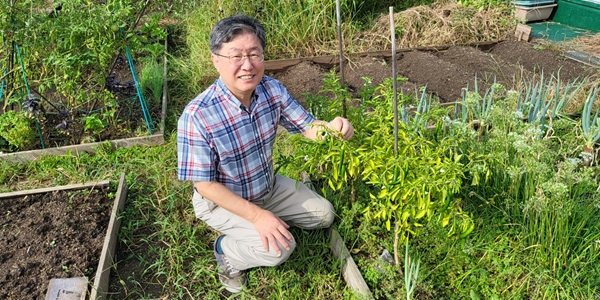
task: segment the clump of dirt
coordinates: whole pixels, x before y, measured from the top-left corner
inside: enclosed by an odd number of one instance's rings
[[[528,43],[518,42],[506,42],[498,44],[490,52],[493,56],[506,63],[512,65],[519,65],[530,72],[539,74],[543,70],[546,75],[554,74],[556,75],[560,73],[561,80],[567,81],[571,81],[577,78],[589,77],[597,73],[597,69],[586,65],[566,57],[560,52],[550,49],[541,49]]]
[[[327,70],[317,64],[308,61],[304,61],[291,68],[290,68],[283,72],[267,74],[276,77],[300,103],[305,104],[305,94],[316,94],[323,88],[323,79]]]
[[[45,299],[49,281],[53,278],[88,277],[92,282],[98,265],[110,216],[112,201],[107,197],[109,190],[106,186],[89,190],[71,191],[59,191],[0,200],[0,208],[2,231],[0,238],[0,299],[14,300],[21,299]]]

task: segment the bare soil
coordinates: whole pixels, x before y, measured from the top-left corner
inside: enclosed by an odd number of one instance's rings
[[[412,93],[415,87],[426,87],[428,92],[433,93],[442,103],[460,100],[463,87],[473,91],[475,77],[477,79],[481,93],[495,81],[502,84],[509,89],[518,87],[520,83],[528,81],[544,72],[544,76],[560,75],[561,82],[566,83],[578,78],[598,76],[598,69],[565,57],[561,52],[554,49],[544,49],[529,42],[507,40],[483,49],[471,46],[454,46],[442,51],[431,51],[417,50],[397,53],[397,76],[409,79],[398,87],[406,93]],[[306,94],[317,94],[323,87],[324,74],[331,71],[331,67],[310,61],[304,61],[281,72],[267,72],[267,74],[281,81],[295,98],[304,103]],[[344,68],[344,80],[351,91],[359,91],[364,82],[362,77],[371,77],[373,85],[379,85],[387,78],[392,77],[392,63],[390,58],[379,56],[364,56],[349,59]]]
[[[29,299],[45,299],[49,281],[53,278],[87,277],[92,283],[98,264],[110,216],[112,202],[108,196],[109,188],[103,187],[90,190],[68,191],[59,191],[0,200],[1,227],[0,242],[0,299],[14,300]]]

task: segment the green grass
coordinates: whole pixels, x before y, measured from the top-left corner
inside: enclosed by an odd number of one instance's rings
[[[212,249],[212,243],[218,234],[196,218],[191,204],[192,188],[190,183],[176,180],[176,146],[173,138],[164,145],[149,148],[143,147],[114,150],[109,147],[103,147],[94,155],[83,154],[79,156],[45,157],[38,161],[25,164],[12,164],[4,161],[0,162],[3,171],[2,191],[61,185],[77,182],[97,181],[106,179],[116,182],[121,173],[125,173],[129,189],[128,200],[125,210],[121,217],[122,224],[119,239],[126,255],[119,258],[120,263],[127,262],[135,266],[138,273],[117,267],[120,272],[118,276],[126,286],[128,299],[136,299],[149,296],[148,292],[154,291],[154,297],[166,296],[170,299],[221,299],[230,295],[221,287],[217,277]],[[347,289],[340,272],[340,267],[330,252],[326,230],[308,231],[292,229],[299,245],[287,263],[275,268],[259,268],[251,271],[249,289],[240,296],[246,299],[282,299],[305,299],[306,295],[313,295],[320,299],[354,299],[352,292]],[[28,178],[29,182],[26,186],[16,178]],[[151,289],[149,282],[155,283]]]

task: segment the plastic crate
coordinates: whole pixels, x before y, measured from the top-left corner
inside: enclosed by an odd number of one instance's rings
[[[551,4],[549,5],[530,7],[515,6],[515,14],[516,18],[524,22],[532,22],[544,20],[548,19],[554,9],[558,4]]]
[[[532,7],[548,5],[553,4],[557,1],[554,0],[516,0],[512,2],[517,6],[526,7]]]

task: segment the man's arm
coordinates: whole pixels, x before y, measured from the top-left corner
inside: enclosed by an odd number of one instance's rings
[[[309,129],[302,133],[306,138],[317,141],[322,139],[322,137],[320,133],[324,132],[325,128],[336,131],[340,132],[343,136],[344,140],[348,140],[352,137],[354,133],[354,129],[350,122],[346,119],[341,117],[336,117],[330,122],[320,120],[316,120],[312,123]]]
[[[245,219],[254,224],[262,240],[265,251],[268,251],[270,244],[280,256],[281,252],[276,240],[286,249],[290,249],[288,241],[292,241],[292,237],[288,230],[289,226],[283,221],[268,210],[265,210],[245,199],[240,197],[222,184],[217,182],[194,182],[197,191],[203,196],[224,209]]]

